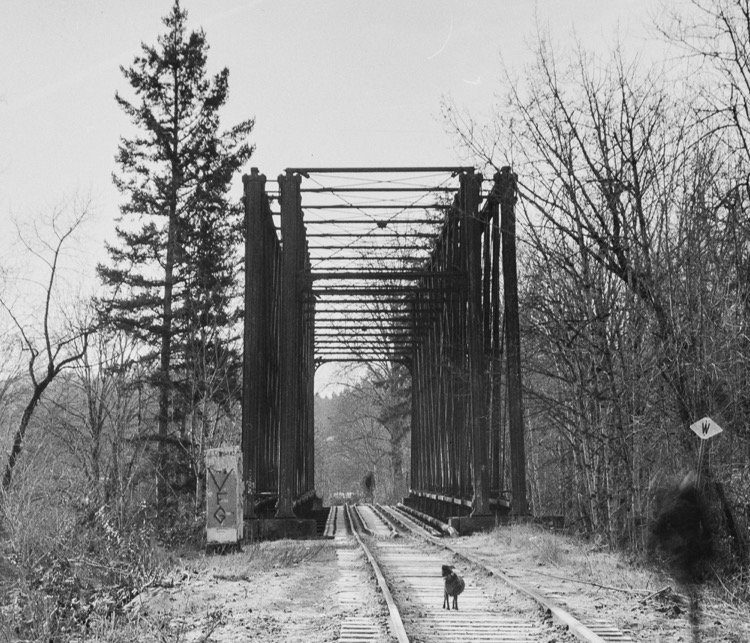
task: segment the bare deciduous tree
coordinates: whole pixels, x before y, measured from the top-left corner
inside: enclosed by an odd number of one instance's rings
[[[490,165],[500,165],[512,158],[520,178],[521,203],[526,220],[522,230],[527,285],[524,294],[527,353],[533,371],[528,383],[537,413],[561,435],[567,454],[555,477],[565,485],[570,508],[586,530],[606,534],[613,544],[625,534],[629,543],[643,542],[638,530],[647,520],[649,479],[665,466],[692,467],[697,447],[688,425],[706,414],[734,413],[737,406],[727,394],[736,378],[745,382],[747,369],[730,347],[745,353],[745,323],[738,311],[747,307],[747,233],[737,215],[738,203],[725,197],[743,174],[732,154],[733,148],[706,120],[696,119],[692,104],[675,93],[669,80],[656,68],[645,72],[616,51],[606,65],[578,50],[573,57],[560,56],[542,37],[523,84],[510,82],[509,98],[494,123],[481,127],[450,105],[445,108],[447,119],[468,151]],[[549,454],[559,454],[560,441],[545,444]],[[537,452],[535,467],[549,465]],[[731,506],[721,499],[725,515],[731,516]]]
[[[70,454],[85,476],[89,490],[88,496],[93,505],[105,504],[116,510],[119,517],[140,471],[141,457],[148,443],[142,438],[151,429],[142,421],[146,408],[155,406],[155,393],[149,389],[144,391],[145,374],[137,363],[137,349],[135,343],[123,333],[106,331],[91,334],[88,343],[88,349],[65,377],[65,386],[59,387],[47,402],[51,410],[52,421],[48,430]]]
[[[33,221],[29,232],[17,225],[18,239],[25,254],[25,270],[28,287],[21,298],[19,294],[13,301],[5,291],[0,299],[0,309],[9,317],[22,343],[22,349],[27,356],[27,371],[31,392],[16,429],[1,484],[2,491],[7,491],[12,481],[13,471],[23,447],[25,437],[34,412],[48,387],[62,371],[82,358],[86,351],[87,341],[92,328],[91,321],[75,316],[81,312],[70,309],[60,291],[66,251],[89,214],[89,204],[75,203],[71,206],[58,206],[42,221]],[[33,281],[36,267],[39,281]],[[33,297],[34,290],[40,294],[38,300]]]

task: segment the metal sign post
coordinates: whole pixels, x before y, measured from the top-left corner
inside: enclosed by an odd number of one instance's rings
[[[703,462],[707,440],[724,431],[721,427],[713,421],[710,417],[707,416],[694,423],[690,426],[691,430],[701,439],[697,469],[697,484],[700,485]]]

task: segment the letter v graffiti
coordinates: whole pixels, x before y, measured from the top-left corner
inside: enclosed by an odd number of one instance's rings
[[[209,468],[208,471],[214,484],[216,487],[216,495],[217,503],[219,506],[214,514],[214,517],[221,525],[226,518],[226,512],[220,504],[225,500],[228,493],[227,491],[222,491],[232,472],[230,471],[220,473],[224,473],[224,477],[221,483],[217,480],[213,470]]]

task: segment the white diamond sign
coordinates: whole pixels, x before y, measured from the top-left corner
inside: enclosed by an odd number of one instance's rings
[[[704,418],[694,423],[690,426],[691,430],[697,434],[701,439],[706,440],[722,432],[724,430],[709,417],[704,417]]]

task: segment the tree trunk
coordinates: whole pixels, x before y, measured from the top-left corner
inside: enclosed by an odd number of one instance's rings
[[[172,308],[175,256],[179,175],[178,147],[179,117],[178,109],[179,101],[179,83],[175,70],[173,74],[174,100],[174,110],[172,118],[173,136],[174,134],[171,165],[171,192],[169,196],[169,215],[164,280],[164,292],[162,306],[162,329],[160,353],[160,365],[157,476],[157,507],[159,511],[165,509],[168,490],[168,483],[166,477],[167,453],[167,438],[169,433],[171,376]]]
[[[14,438],[13,445],[8,460],[2,483],[2,489],[5,493],[9,489],[12,479],[13,471],[19,456],[22,450],[25,436],[30,420],[37,405],[44,391],[52,380],[55,373],[49,375],[35,386],[31,399],[24,410],[23,414]]]
[[[164,297],[162,314],[163,318],[160,358],[159,403],[158,434],[157,478],[157,506],[159,510],[164,510],[168,489],[165,470],[167,462],[167,440],[169,429],[170,377],[172,322],[172,304],[173,274],[175,235],[174,215],[170,212],[170,217],[165,274]]]

